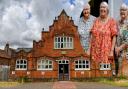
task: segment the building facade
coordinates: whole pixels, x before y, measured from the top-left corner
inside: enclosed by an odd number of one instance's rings
[[[112,77],[115,70],[115,64],[114,60],[111,60],[111,63],[103,64],[105,63],[96,63],[88,57],[84,51],[84,50],[81,45],[79,35],[77,30],[77,26],[75,26],[73,21],[71,17],[68,16],[64,10],[63,10],[59,16],[57,17],[55,17],[55,19],[53,23],[54,24],[49,27],[49,31],[46,31],[42,30],[41,39],[41,40],[37,41],[39,42],[33,41],[33,48],[23,48],[15,50],[9,64],[10,66],[10,73],[9,77],[13,79],[14,78],[26,77],[34,79],[40,79],[44,78],[60,80],[69,80],[83,78],[103,77]]]

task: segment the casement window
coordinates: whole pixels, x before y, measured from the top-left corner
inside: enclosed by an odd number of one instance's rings
[[[25,59],[17,59],[16,61],[16,65],[15,70],[27,70],[27,60]]]
[[[59,37],[55,37],[54,40],[54,49],[73,49],[73,37],[61,36],[57,36]]]
[[[53,62],[51,60],[45,59],[39,59],[37,62],[37,70],[52,70],[53,68]]]
[[[75,70],[90,70],[90,61],[86,60],[76,60],[75,63]]]
[[[100,70],[111,70],[111,66],[110,63],[100,63]]]

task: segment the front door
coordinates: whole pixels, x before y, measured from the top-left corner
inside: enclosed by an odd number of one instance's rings
[[[62,80],[66,81],[64,80],[69,80],[69,66],[68,62],[66,62],[64,59],[61,63],[59,62],[58,66],[59,64],[59,69],[58,67],[59,71],[58,69],[59,73],[59,80],[64,81]],[[65,61],[65,63],[63,62]]]

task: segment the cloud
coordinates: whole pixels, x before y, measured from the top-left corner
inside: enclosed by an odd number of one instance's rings
[[[59,15],[63,8],[64,9],[65,9],[68,15],[74,17],[72,18],[76,21],[80,14],[82,10],[83,4],[88,1],[86,0],[73,0],[72,4],[71,1],[72,0],[0,0],[0,45],[1,47],[5,45],[6,41],[10,43],[12,47],[16,48],[17,47],[32,47],[32,44],[33,40],[39,40],[40,38],[40,33],[43,27],[46,30],[48,30],[49,26],[53,24],[53,19],[54,21],[55,17]]]

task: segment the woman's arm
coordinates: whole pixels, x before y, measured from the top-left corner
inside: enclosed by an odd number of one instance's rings
[[[113,36],[112,41],[112,45],[110,53],[110,55],[108,56],[113,57],[113,54],[116,41],[116,36],[117,35]]]

